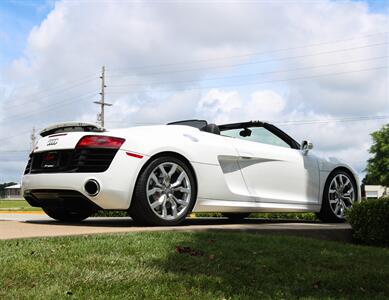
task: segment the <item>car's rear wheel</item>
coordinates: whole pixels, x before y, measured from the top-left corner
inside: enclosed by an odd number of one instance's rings
[[[45,206],[47,207],[42,207],[43,211],[50,217],[56,220],[66,222],[79,222],[87,218],[92,215],[95,211],[93,208],[85,208],[77,210],[67,208],[63,206]]]
[[[223,216],[228,218],[233,221],[239,221],[244,219],[248,217],[249,217],[250,213],[222,213]]]
[[[179,158],[171,156],[164,156],[153,159],[140,174],[136,184],[130,209],[130,216],[138,223],[153,225],[176,225],[182,222],[193,207],[195,202],[197,189],[194,175],[186,162]]]
[[[321,211],[317,214],[318,218],[325,222],[344,222],[346,210],[351,208],[357,198],[357,190],[356,185],[354,180],[350,174],[342,170],[339,170],[332,173],[327,180],[324,189]]]

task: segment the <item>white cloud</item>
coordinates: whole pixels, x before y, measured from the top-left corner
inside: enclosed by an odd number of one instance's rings
[[[223,91],[216,89],[212,89],[199,101],[198,110],[200,114],[211,120],[216,123],[220,123],[224,122],[229,121],[231,114],[242,106],[242,99],[237,91]]]
[[[286,101],[279,94],[274,91],[270,90],[264,90],[262,91],[257,91],[251,94],[251,98],[245,106],[245,111],[247,116],[251,119],[259,119],[266,120],[270,121],[279,119],[286,105]]]
[[[277,120],[282,120],[284,116],[283,113],[286,103],[282,96],[276,92],[271,90],[258,90],[254,92],[246,99],[240,94],[238,90],[228,90],[212,89],[200,99],[197,109],[199,114],[203,117],[217,123],[230,122],[236,122],[246,120],[266,120],[270,121]]]

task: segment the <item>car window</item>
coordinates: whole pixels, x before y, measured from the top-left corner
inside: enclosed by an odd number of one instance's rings
[[[291,148],[289,144],[268,130],[262,127],[252,127],[244,129],[240,128],[238,129],[222,130],[221,135],[250,141],[267,144],[284,147]]]

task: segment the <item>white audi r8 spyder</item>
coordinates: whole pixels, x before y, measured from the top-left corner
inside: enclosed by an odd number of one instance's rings
[[[202,120],[188,120],[163,125],[134,127],[125,129],[108,130],[92,124],[79,122],[63,123],[48,127],[41,132],[41,137],[30,156],[22,181],[23,196],[32,206],[41,207],[50,217],[62,221],[80,221],[88,217],[98,210],[126,210],[136,222],[153,225],[177,225],[191,212],[222,212],[226,217],[237,219],[246,217],[253,212],[315,212],[321,220],[328,222],[339,222],[344,220],[346,210],[361,198],[358,177],[351,167],[335,158],[323,159],[311,154],[312,143],[304,141],[301,145],[280,129],[269,123],[256,121],[220,125],[210,124]]]

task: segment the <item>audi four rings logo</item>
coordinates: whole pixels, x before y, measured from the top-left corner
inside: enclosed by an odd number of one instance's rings
[[[58,142],[58,138],[54,138],[56,139],[49,139],[47,143],[47,146],[53,146],[57,144]]]

